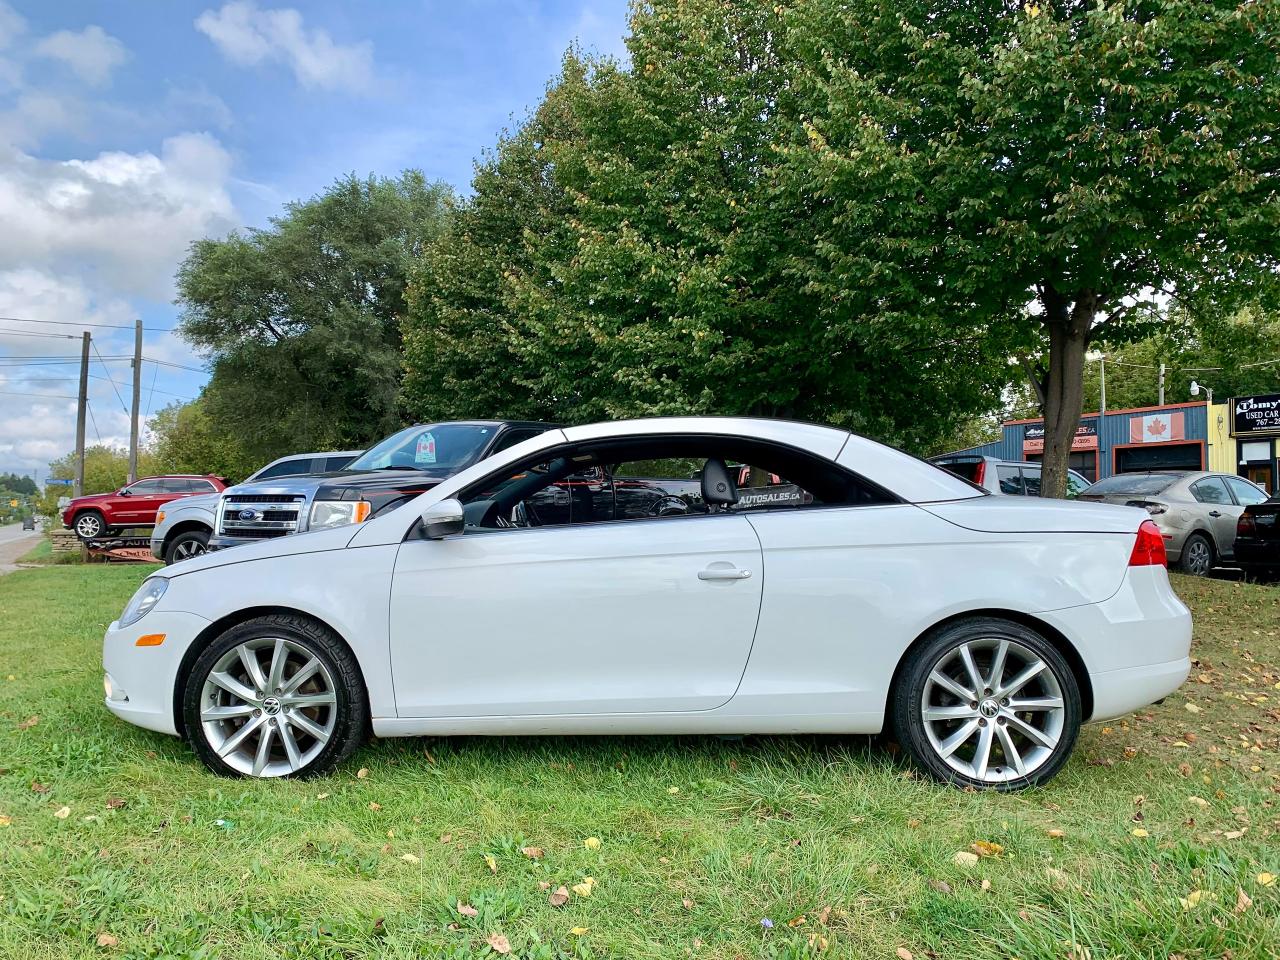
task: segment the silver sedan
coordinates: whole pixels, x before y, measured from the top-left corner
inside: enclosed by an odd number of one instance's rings
[[[1169,563],[1191,575],[1204,576],[1217,564],[1233,561],[1237,521],[1245,506],[1267,500],[1269,495],[1261,488],[1238,476],[1200,471],[1154,471],[1120,474],[1099,481],[1080,494],[1078,499],[1127,505],[1145,508],[1164,535]]]

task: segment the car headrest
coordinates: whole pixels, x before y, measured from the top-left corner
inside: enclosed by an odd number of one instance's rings
[[[704,466],[701,476],[701,494],[705,504],[734,505],[738,500],[737,487],[724,461],[720,459],[709,459]]]

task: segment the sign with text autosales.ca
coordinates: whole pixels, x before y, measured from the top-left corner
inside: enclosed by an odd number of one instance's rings
[[[1275,431],[1280,433],[1280,394],[1234,398],[1233,403],[1233,434],[1245,434]]]
[[[1092,450],[1098,448],[1097,420],[1080,421],[1072,441],[1072,450]],[[1025,424],[1024,430],[1023,453],[1042,453],[1044,449],[1045,428],[1042,422]]]

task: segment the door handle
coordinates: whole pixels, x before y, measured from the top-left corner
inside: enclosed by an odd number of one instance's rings
[[[1221,511],[1213,510],[1208,513],[1208,516],[1212,517],[1217,518],[1222,516]]]
[[[732,567],[724,567],[722,568],[708,568],[698,572],[698,578],[703,581],[736,580],[742,580],[749,579],[752,575],[751,571]]]

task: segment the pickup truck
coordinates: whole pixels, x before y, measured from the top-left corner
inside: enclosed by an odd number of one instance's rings
[[[259,540],[358,523],[400,505],[491,454],[542,433],[556,425],[530,421],[478,420],[420,424],[401,430],[376,444],[342,470],[316,475],[286,477],[243,483],[225,490],[219,499],[208,550],[220,550]]]

